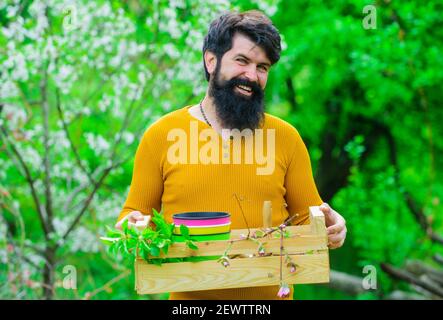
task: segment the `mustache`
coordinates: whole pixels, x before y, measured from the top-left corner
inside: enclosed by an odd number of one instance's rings
[[[232,89],[237,86],[241,85],[243,86],[247,86],[251,88],[253,94],[262,96],[263,95],[263,91],[262,89],[257,82],[253,82],[246,79],[238,78],[234,78],[226,81],[226,86],[231,88]]]

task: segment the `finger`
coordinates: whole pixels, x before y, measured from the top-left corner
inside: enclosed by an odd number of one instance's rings
[[[319,207],[319,208],[323,213],[328,214],[330,213],[331,209],[331,207],[326,203],[322,203]]]
[[[119,220],[116,224],[115,227],[116,228],[121,230],[122,229],[122,225],[125,220],[127,220],[127,217],[122,218],[120,221]]]
[[[334,243],[329,243],[328,246],[329,249],[336,249],[342,247],[344,243],[344,240],[342,240],[342,241]]]
[[[336,215],[335,217],[334,212],[332,209],[327,203],[323,203],[320,207],[320,211],[324,214],[326,227],[327,226],[330,226],[336,223]]]
[[[341,232],[337,234],[333,234],[328,236],[328,241],[331,243],[339,243],[341,241],[345,239],[346,234],[345,230],[342,230]]]
[[[141,218],[142,220],[144,215],[139,211],[133,211],[132,213],[131,211],[131,215],[135,220],[139,220]]]
[[[345,223],[341,221],[339,222],[328,227],[327,226],[327,231],[328,235],[331,234],[340,233],[345,227]]]
[[[136,219],[139,220],[136,217],[140,216],[143,217],[142,213],[138,211],[133,211],[131,212],[125,216],[119,221],[117,223],[115,226],[115,228],[120,229],[121,231],[123,223],[127,220],[128,220],[128,226],[136,221]]]
[[[342,246],[346,238],[347,231],[346,227],[338,234],[332,235],[328,237],[328,246],[335,247],[333,248]]]
[[[144,215],[138,216],[138,215],[134,217],[135,223],[137,221],[141,221],[145,220],[145,216]]]
[[[144,220],[144,215],[140,212],[138,211],[134,211],[130,213],[129,218],[129,222],[134,223],[136,223],[138,221]]]

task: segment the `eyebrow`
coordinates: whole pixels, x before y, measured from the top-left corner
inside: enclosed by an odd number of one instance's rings
[[[240,53],[241,54],[237,54],[234,58],[238,58],[239,57],[243,58],[249,62],[250,61],[252,60],[250,59],[246,56],[245,55]],[[259,63],[259,65],[262,65],[267,67],[270,68],[271,66],[270,64],[266,62],[261,62],[263,63]]]

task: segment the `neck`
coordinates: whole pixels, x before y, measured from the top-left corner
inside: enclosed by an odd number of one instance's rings
[[[215,104],[213,103],[213,99],[209,96],[208,92],[207,92],[201,104],[206,117],[210,124],[212,128],[213,129],[217,132],[221,134],[222,139],[226,141],[230,138],[231,138],[228,132],[221,130],[223,129],[221,124],[217,116]]]
[[[203,100],[202,101],[202,107],[206,116],[206,117],[213,127],[220,127],[220,122],[217,116],[215,104],[214,105],[213,100],[209,95],[207,91],[206,94]]]

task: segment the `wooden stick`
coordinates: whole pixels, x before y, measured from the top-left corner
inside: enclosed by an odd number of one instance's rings
[[[263,206],[263,225],[265,229],[267,228],[271,228],[272,226],[272,202],[270,201],[264,201]]]

